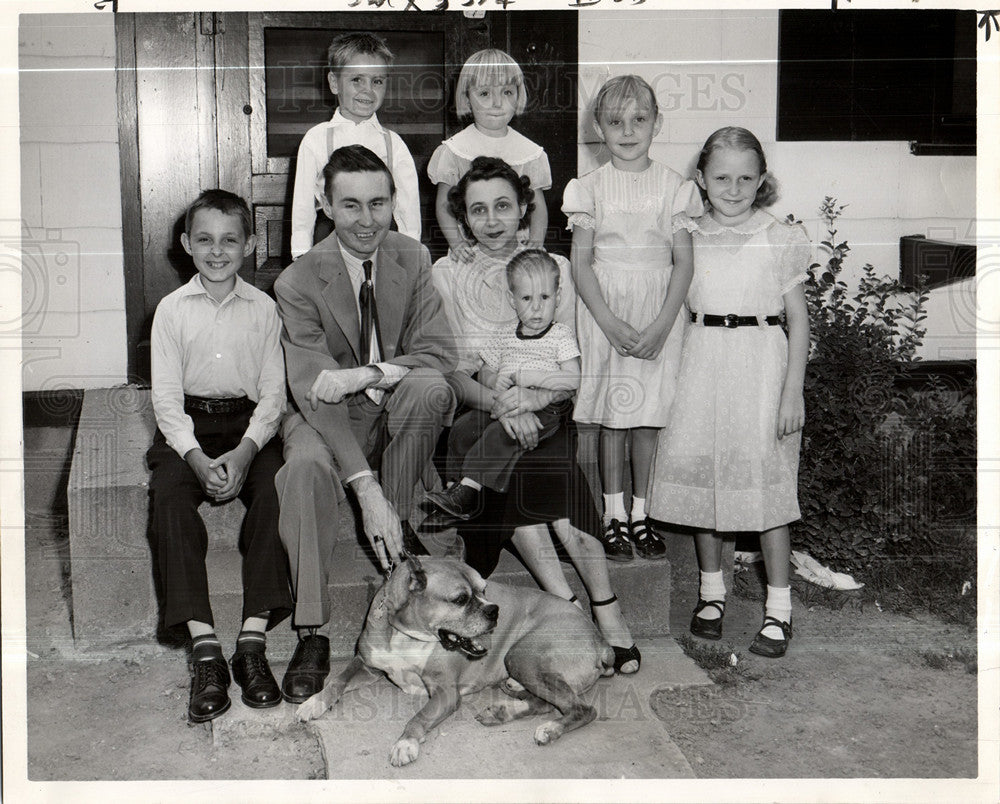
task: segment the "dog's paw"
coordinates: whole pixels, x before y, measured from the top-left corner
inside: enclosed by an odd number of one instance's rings
[[[519,682],[512,678],[507,678],[501,683],[500,688],[502,692],[510,697],[520,700],[525,699],[529,694],[524,687]]]
[[[321,717],[331,706],[329,698],[325,691],[321,691],[308,699],[299,705],[296,710],[296,718],[300,721],[304,722]]]
[[[562,724],[557,721],[549,721],[540,725],[536,730],[534,736],[536,744],[541,745],[546,745],[560,738],[564,732],[564,728]]]
[[[392,750],[390,756],[390,764],[397,767],[405,766],[417,759],[419,752],[419,741],[411,738],[402,738],[397,741]]]

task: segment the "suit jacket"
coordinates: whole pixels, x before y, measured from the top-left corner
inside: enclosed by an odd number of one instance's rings
[[[355,394],[336,404],[322,403],[314,412],[305,396],[322,370],[358,367],[360,330],[356,297],[335,234],[323,240],[281,273],[273,286],[283,324],[282,336],[290,394],[307,422],[318,431],[333,452],[343,478],[369,468],[361,447],[350,426],[351,407],[360,404],[363,394]],[[411,368],[426,367],[449,373],[456,365],[454,342],[441,299],[431,280],[429,251],[417,241],[390,230],[376,254],[375,291],[384,361]]]

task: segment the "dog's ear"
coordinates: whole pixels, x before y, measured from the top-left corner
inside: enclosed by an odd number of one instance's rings
[[[404,607],[411,593],[420,593],[426,588],[427,582],[426,572],[415,558],[411,557],[397,566],[387,584],[386,591],[386,602],[389,609],[394,612]]]
[[[412,555],[408,560],[410,572],[410,580],[408,586],[409,592],[414,593],[418,593],[424,591],[427,585],[427,578],[426,573],[418,559]]]

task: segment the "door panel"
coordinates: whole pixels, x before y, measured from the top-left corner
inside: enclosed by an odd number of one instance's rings
[[[249,15],[250,92],[253,111],[251,122],[251,160],[254,177],[255,202],[269,205],[268,215],[283,215],[284,229],[281,239],[269,239],[282,250],[267,249],[265,261],[256,263],[264,285],[290,261],[290,205],[297,147],[302,137],[311,126],[330,119],[337,105],[327,83],[327,47],[335,35],[350,31],[377,31],[385,37],[396,58],[383,106],[378,113],[379,121],[402,137],[414,158],[419,181],[424,239],[430,246],[435,242],[434,187],[426,177],[426,166],[433,151],[448,134],[446,72],[460,68],[470,29],[490,30],[490,20],[468,20],[462,15],[439,13],[423,14],[275,12]],[[258,197],[257,188],[266,194]]]

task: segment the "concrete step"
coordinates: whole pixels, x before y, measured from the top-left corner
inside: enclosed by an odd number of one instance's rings
[[[331,651],[334,656],[351,657],[371,599],[383,580],[381,574],[358,543],[342,541],[335,545],[329,589],[332,604],[331,627]],[[634,636],[639,637],[663,636],[669,634],[670,566],[667,561],[636,561],[626,564],[610,564],[612,583]],[[216,629],[225,644],[232,644],[239,629],[242,608],[241,557],[236,549],[216,549],[209,552],[207,564]],[[513,555],[506,553],[489,581],[515,586],[537,586],[530,574]],[[295,647],[296,635],[287,619],[268,634],[269,654],[274,660],[290,656]],[[575,572],[566,564],[571,586],[584,603],[588,602],[584,588]]]
[[[153,577],[153,564],[148,536],[148,471],[144,458],[156,430],[148,391],[130,385],[115,388],[87,390],[82,404],[67,493],[69,512],[73,623],[75,647],[88,650],[126,642],[153,640],[158,617]],[[333,608],[333,649],[336,655],[350,655],[370,598],[382,580],[380,572],[361,546],[357,534],[356,517],[349,502],[340,505],[340,520],[330,585]],[[244,510],[239,500],[222,505],[202,504],[201,511],[209,534],[208,568],[216,622],[221,636],[238,631],[241,612],[240,558],[236,547]],[[670,568],[668,561],[650,562],[638,559],[628,564],[609,564],[613,585],[635,636],[657,636],[669,633]],[[505,555],[493,576],[496,581],[517,585],[535,585],[530,575],[513,555]],[[291,652],[295,636],[287,623],[272,631],[275,650]],[[592,469],[596,432],[581,432],[580,459]],[[586,602],[582,583],[570,567],[567,573],[575,593]],[[442,534],[442,541],[450,540],[452,534]]]
[[[232,688],[233,705],[229,713],[212,722],[213,741],[232,744],[249,735],[306,728],[316,731],[323,744],[328,779],[351,779],[393,782],[405,779],[653,779],[694,778],[693,770],[651,708],[652,695],[659,688],[710,685],[710,680],[670,637],[639,640],[644,662],[637,675],[600,679],[585,697],[599,711],[597,720],[548,746],[538,747],[533,740],[534,729],[552,715],[541,715],[488,728],[475,721],[475,714],[504,695],[494,688],[465,697],[459,710],[429,734],[415,763],[396,769],[389,764],[388,755],[410,717],[423,706],[426,696],[405,694],[384,678],[368,678],[368,683],[348,691],[339,704],[321,718],[304,725],[295,720],[295,707],[285,704],[264,711],[246,708]],[[279,679],[285,668],[276,658],[271,660],[275,674]],[[335,663],[332,672],[339,672],[343,666]]]

